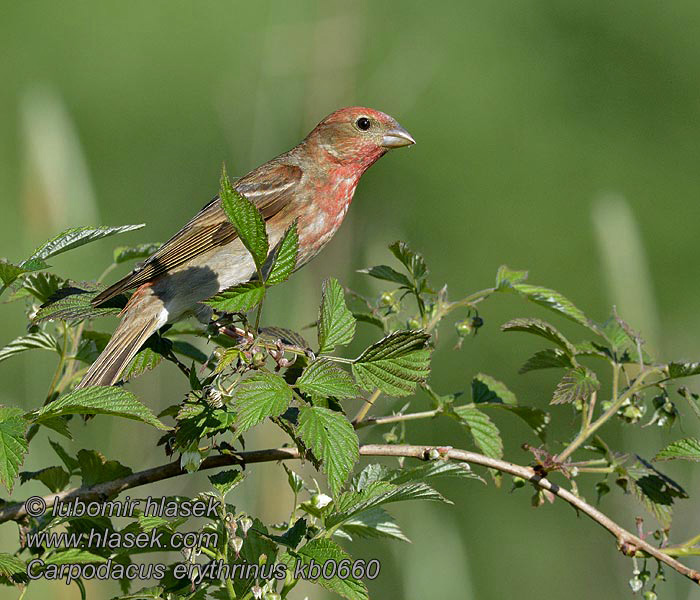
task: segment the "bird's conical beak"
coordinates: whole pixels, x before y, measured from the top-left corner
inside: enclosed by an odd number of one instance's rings
[[[414,138],[402,127],[397,125],[397,126],[389,130],[383,135],[382,146],[390,149],[413,145],[415,142]]]

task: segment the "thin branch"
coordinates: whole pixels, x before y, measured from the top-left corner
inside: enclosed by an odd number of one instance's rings
[[[562,499],[603,527],[616,538],[618,549],[627,556],[650,556],[665,564],[700,585],[700,573],[682,564],[664,552],[626,530],[578,496],[541,476],[531,468],[492,458],[473,452],[458,449],[411,445],[366,444],[360,447],[360,455],[367,456],[411,457],[426,461],[431,454],[430,450],[437,449],[441,457],[494,469],[522,478]],[[95,501],[104,501],[126,490],[187,473],[176,461],[132,474],[122,478],[88,487],[80,487],[43,497],[48,509],[52,507],[57,499],[64,501],[79,499],[84,502]],[[199,471],[226,466],[295,459],[300,458],[298,450],[292,447],[240,452],[235,454],[224,454],[207,458],[201,463]],[[0,509],[0,523],[12,520],[17,521],[23,520],[27,515],[23,502]]]

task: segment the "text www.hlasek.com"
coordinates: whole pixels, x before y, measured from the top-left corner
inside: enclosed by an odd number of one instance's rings
[[[282,563],[252,564],[241,560],[231,564],[219,559],[203,564],[189,562],[173,565],[172,574],[176,579],[187,579],[197,584],[205,579],[245,579],[284,580],[290,570],[295,579],[375,579],[379,574],[381,566],[378,560],[329,560],[318,563],[308,556],[289,564]],[[93,528],[85,532],[61,532],[49,531],[27,532],[26,546],[37,549],[70,548],[118,550],[122,549],[177,550],[190,554],[204,547],[217,548],[219,543],[219,533],[212,531],[167,531],[154,527],[147,531],[119,531],[103,528]],[[65,580],[67,585],[78,579],[123,579],[138,580],[159,579],[165,576],[169,566],[161,563],[137,564],[122,564],[106,557],[95,555],[95,561],[88,562],[54,564],[50,558],[36,558],[28,562],[26,571],[29,579]],[[92,502],[84,503],[77,500],[67,503],[55,497],[52,514],[63,517],[102,516],[138,517],[136,509],[143,501],[127,498],[125,502],[114,501],[105,503]],[[167,501],[163,497],[159,502],[148,496],[144,502],[142,515],[148,517],[204,516],[215,515],[219,507],[217,501]],[[28,514],[35,517],[43,515],[48,508],[43,498],[34,495],[24,503]]]

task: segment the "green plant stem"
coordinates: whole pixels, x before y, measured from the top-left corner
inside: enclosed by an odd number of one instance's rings
[[[50,399],[53,395],[59,382],[61,376],[65,365],[68,345],[68,328],[66,322],[62,321],[63,329],[63,344],[60,356],[47,394],[47,399]]]
[[[403,422],[413,420],[417,420],[434,417],[442,413],[442,409],[435,409],[433,410],[404,414],[392,415],[381,417],[371,417],[354,423],[355,429],[358,429],[373,425],[379,425],[392,424],[398,422]]]
[[[425,331],[430,334],[437,326],[442,319],[455,309],[466,307],[471,307],[487,298],[496,291],[496,288],[488,288],[474,293],[460,300],[445,303],[440,305],[426,326]]]
[[[378,387],[373,392],[369,397],[370,398],[365,399],[363,404],[355,416],[352,421],[353,426],[357,427],[364,419],[376,400],[380,397],[381,391]]]

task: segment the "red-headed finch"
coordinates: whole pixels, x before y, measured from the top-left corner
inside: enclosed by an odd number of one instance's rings
[[[297,266],[301,266],[317,254],[333,236],[344,219],[361,176],[375,162],[390,149],[414,144],[414,139],[393,118],[381,112],[363,107],[350,107],[338,110],[321,121],[305,139],[295,147],[250,172],[233,183],[234,188],[255,204],[264,217],[270,244],[272,248],[296,219],[299,238]],[[78,387],[115,384],[123,370],[149,336],[167,323],[175,321],[189,311],[198,310],[198,303],[232,286],[248,281],[257,272],[252,257],[237,236],[217,197],[206,206],[138,268],[97,296],[92,303],[98,305],[127,290],[137,288],[121,315],[121,322],[104,350],[90,368]]]

